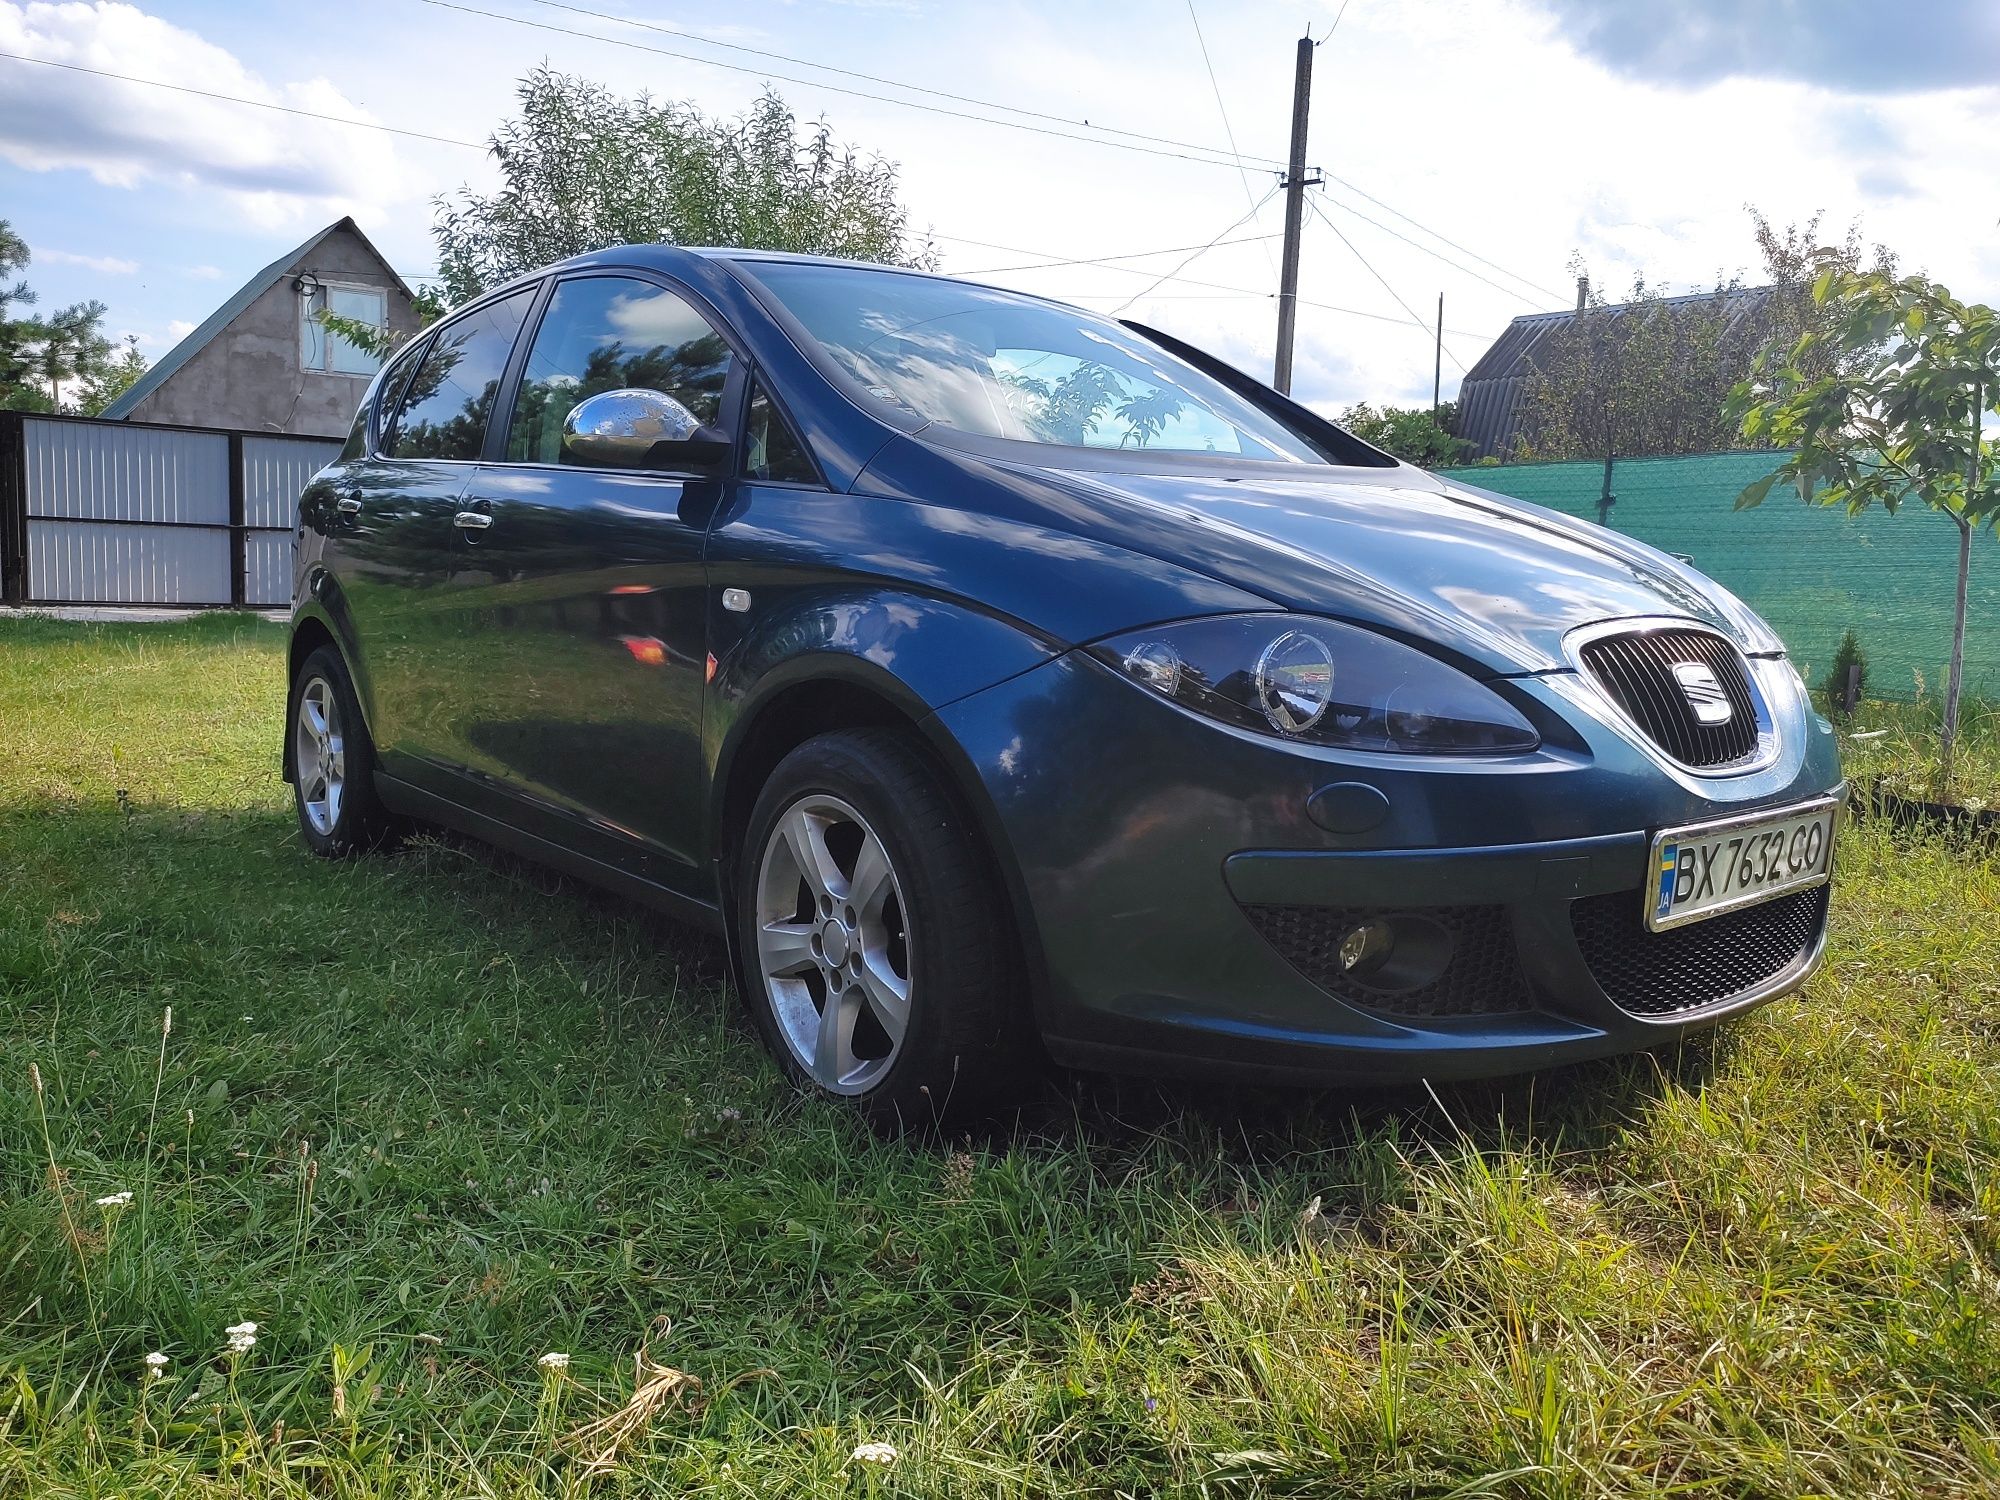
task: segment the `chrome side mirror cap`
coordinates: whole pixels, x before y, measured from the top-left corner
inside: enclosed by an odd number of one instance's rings
[[[727,438],[705,425],[673,396],[649,389],[626,388],[590,396],[572,408],[563,421],[562,442],[567,460],[589,466],[634,469],[708,465],[727,452]]]

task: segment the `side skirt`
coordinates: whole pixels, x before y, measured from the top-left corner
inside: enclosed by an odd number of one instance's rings
[[[720,910],[715,906],[523,830],[379,771],[374,776],[377,792],[388,807],[399,814],[445,826],[713,932],[721,932],[724,925]]]

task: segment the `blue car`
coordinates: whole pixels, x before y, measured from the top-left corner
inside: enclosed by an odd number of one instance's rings
[[[1798,987],[1822,955],[1842,780],[1834,741],[1771,629],[1715,582],[1630,538],[1405,466],[1225,363],[1158,331],[1020,294],[904,270],[758,251],[607,249],[532,274],[457,311],[414,341],[376,379],[342,454],[302,496],[285,762],[305,843],[329,857],[372,847],[407,820],[449,825],[720,930],[751,1018],[796,1081],[892,1123],[993,1105],[1044,1057],[1089,1069],[1367,1083],[1496,1075],[1660,1044]]]

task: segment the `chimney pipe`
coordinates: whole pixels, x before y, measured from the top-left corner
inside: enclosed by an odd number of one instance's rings
[[[1579,275],[1577,279],[1577,292],[1576,311],[1581,312],[1586,308],[1589,290],[1589,280],[1587,275]]]

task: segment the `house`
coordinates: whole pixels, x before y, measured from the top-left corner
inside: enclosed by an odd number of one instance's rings
[[[1540,355],[1555,346],[1558,335],[1584,313],[1588,284],[1580,280],[1578,306],[1573,310],[1518,316],[1464,377],[1457,399],[1456,435],[1474,445],[1471,458],[1511,457],[1520,428],[1522,400]],[[1648,306],[1670,309],[1724,298],[1731,332],[1762,313],[1774,288],[1756,286],[1663,299]],[[1608,304],[1598,311],[1614,321],[1630,312],[1634,304]]]
[[[335,438],[344,437],[380,360],[328,331],[316,318],[324,309],[408,336],[418,327],[410,289],[350,217],[343,217],[258,272],[104,411],[104,417],[152,423]]]

